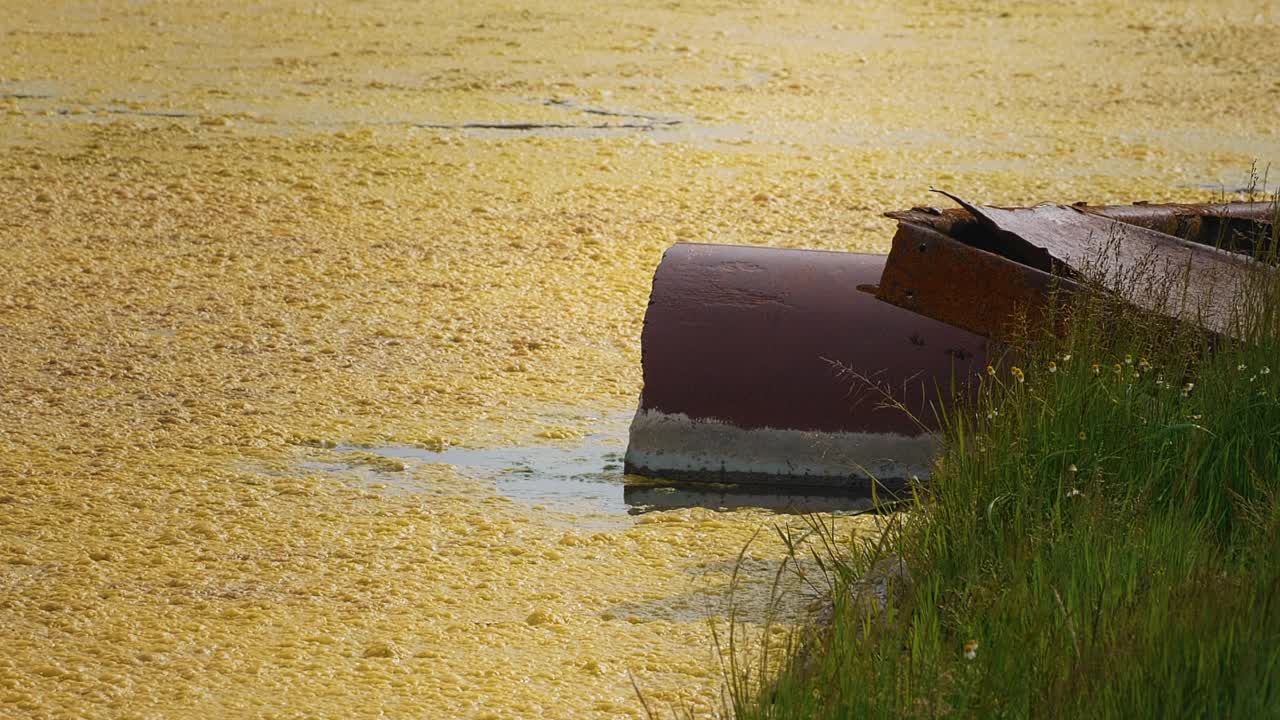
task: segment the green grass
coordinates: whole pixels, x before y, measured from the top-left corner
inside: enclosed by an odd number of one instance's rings
[[[1280,281],[1261,273],[1236,321],[1241,341],[1211,342],[1196,332],[1152,321],[1095,293],[1066,302],[1066,336],[1025,333],[982,378],[975,400],[946,415],[945,447],[927,491],[890,528],[887,542],[875,548],[847,547],[825,561],[837,587],[835,621],[803,658],[766,681],[737,672],[729,678],[729,710],[739,718],[1049,717],[1056,718],[1280,717]],[[914,582],[898,587],[883,618],[851,599],[848,588],[880,555],[897,552],[910,567]],[[1172,299],[1179,287],[1142,288]],[[978,643],[973,659],[964,656],[969,641]]]

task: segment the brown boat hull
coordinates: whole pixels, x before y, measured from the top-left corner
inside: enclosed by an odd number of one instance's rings
[[[677,244],[666,253],[656,272],[642,336],[644,390],[631,430],[626,462],[628,472],[677,480],[868,489],[875,482],[886,488],[901,487],[910,477],[927,477],[936,448],[937,407],[986,362],[985,341],[978,336],[879,301],[872,293],[885,265],[885,256],[740,246]]]

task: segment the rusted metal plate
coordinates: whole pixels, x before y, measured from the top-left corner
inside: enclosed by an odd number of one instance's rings
[[[1261,232],[1265,234],[1277,220],[1277,205],[1273,202],[1230,202],[1201,204],[1160,204],[1140,203],[1128,205],[1090,205],[1086,203],[1074,203],[1070,207],[1132,225],[1143,227],[1201,244],[1217,246],[1251,255],[1254,249],[1251,244],[1239,242]],[[979,220],[963,208],[948,208],[918,207],[910,210],[890,212],[886,216],[897,220],[921,224],[970,243],[987,232],[979,226]]]
[[[885,301],[987,336],[1000,338],[1009,320],[1021,313],[1034,322],[1042,315],[1054,286],[1069,292],[1077,288],[1075,281],[1087,276],[1136,306],[1221,334],[1231,334],[1232,309],[1258,266],[1243,253],[1255,249],[1233,235],[1248,227],[1265,230],[1276,209],[1273,204],[1086,206],[1045,205],[1011,209],[980,206],[950,195],[963,209],[939,210],[920,208],[890,215],[900,222],[878,296]],[[1179,232],[1181,238],[1153,228]],[[1219,243],[1237,252],[1211,246]]]
[[[951,196],[996,235],[1001,255],[1042,271],[1072,277],[1089,276],[1137,307],[1186,322],[1225,336],[1231,334],[1235,306],[1247,286],[1254,262],[1240,255],[1072,207],[1053,205],[1008,209],[977,205]]]
[[[871,378],[927,427],[936,427],[934,408],[941,391],[945,396],[954,376],[962,379],[985,365],[985,340],[968,332],[878,301],[869,291],[884,270],[885,256],[738,246],[678,244],[667,251],[656,272],[642,336],[643,390],[627,453],[628,471],[677,479],[857,486],[873,476],[882,481],[927,475],[936,440],[903,411],[882,406],[883,399],[840,372],[832,363],[841,363]]]
[[[1031,324],[1040,324],[1043,312],[1055,291],[1065,294],[1075,290],[1075,283],[966,244],[929,226],[910,222],[900,222],[876,295],[882,300],[986,337],[1005,337],[1010,322],[1020,318]]]

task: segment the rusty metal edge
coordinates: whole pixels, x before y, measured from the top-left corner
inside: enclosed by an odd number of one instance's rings
[[[1214,237],[1203,237],[1206,228],[1202,227],[1205,218],[1254,222],[1262,224],[1271,224],[1276,217],[1277,203],[1270,201],[1257,202],[1236,202],[1189,204],[1178,203],[1162,204],[1142,204],[1107,206],[1090,206],[1081,202],[1071,206],[1086,212],[1133,225],[1146,228],[1203,244],[1212,245]]]
[[[963,243],[929,226],[910,221],[900,221],[876,295],[883,301],[989,338],[999,339],[1008,336],[1011,321],[1020,317],[1033,326],[1042,322],[1051,297],[1065,298],[1080,288],[1072,279],[1050,274]]]

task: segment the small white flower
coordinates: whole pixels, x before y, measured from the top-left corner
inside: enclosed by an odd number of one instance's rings
[[[1182,388],[1182,394],[1184,397],[1189,395],[1195,386],[1195,382],[1189,382]]]
[[[1271,370],[1268,366],[1265,366],[1260,369],[1259,374],[1264,375],[1264,376],[1270,374]]]
[[[1070,361],[1073,355],[1069,354],[1064,354],[1061,359],[1064,363]]]
[[[1238,371],[1242,372],[1247,369],[1247,365],[1245,364],[1239,364],[1236,369]]]
[[[1077,488],[1071,488],[1067,493],[1067,497],[1074,497],[1079,496],[1082,494]]]

